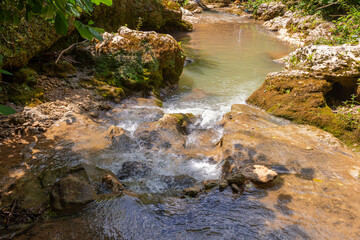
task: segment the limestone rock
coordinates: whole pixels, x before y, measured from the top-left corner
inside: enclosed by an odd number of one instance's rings
[[[227,180],[223,179],[222,178],[219,182],[219,185],[220,189],[225,189],[229,184]]]
[[[184,65],[185,58],[180,47],[174,38],[169,35],[161,34],[154,32],[145,32],[133,30],[126,27],[121,27],[118,32],[113,34],[106,32],[103,35],[104,41],[97,41],[92,50],[96,60],[96,68],[98,79],[106,83],[111,81],[111,85],[134,91],[143,91],[147,92],[153,90],[155,94],[159,95],[159,88],[163,88],[169,86],[177,84]]]
[[[113,139],[124,134],[125,134],[125,132],[123,128],[112,125],[112,126],[109,127],[107,131],[107,134],[110,139]]]
[[[212,5],[219,8],[226,7],[228,7],[231,2],[230,0],[204,0],[204,3],[208,5]]]
[[[71,175],[61,179],[55,183],[51,191],[50,199],[50,203],[53,210],[60,212],[69,213],[75,212],[83,207],[87,204],[95,200],[97,196],[93,188],[87,183]]]
[[[161,150],[175,149],[177,150],[184,149],[186,141],[186,136],[188,131],[188,127],[194,118],[194,115],[190,114],[176,113],[171,114],[165,114],[162,118],[155,122],[145,123],[140,126],[135,132],[135,137],[139,140],[140,146],[149,149],[163,149]]]
[[[124,186],[113,176],[109,174],[105,176],[104,176],[102,180],[102,181],[106,186],[107,188],[111,190],[112,193],[116,193],[121,192],[124,188]]]
[[[218,181],[216,180],[207,180],[203,182],[205,189],[207,190],[215,187],[218,186]]]
[[[146,163],[138,161],[127,161],[122,164],[122,167],[120,171],[119,172],[118,176],[120,180],[128,178],[133,177],[139,178],[148,176],[152,171],[152,170]]]
[[[198,195],[201,191],[202,190],[198,187],[189,187],[191,188],[187,188],[183,190],[183,193],[188,196],[193,197],[197,197]]]
[[[254,166],[246,167],[242,172],[243,174],[247,180],[250,180],[256,183],[267,183],[273,180],[277,177],[277,173],[275,171],[271,170],[266,167],[262,165],[252,165]]]
[[[320,45],[310,45],[298,49],[288,55],[285,62],[285,67],[288,69],[294,69],[310,72],[314,74],[320,74],[326,78],[336,79],[337,78],[356,78],[360,77],[360,45],[353,46],[347,45],[336,46]],[[297,64],[293,64],[295,60]]]
[[[231,188],[234,193],[239,193],[240,191],[240,189],[238,185],[234,183],[232,185],[231,183]]]
[[[239,186],[243,185],[245,181],[246,180],[244,175],[242,175],[244,174],[238,171],[234,171],[232,172],[225,177],[227,178],[225,178],[229,184],[235,184]]]
[[[179,5],[174,2],[170,1],[144,0],[139,0],[135,1],[131,0],[113,0],[113,5],[109,7],[103,4],[94,8],[92,15],[96,26],[101,27],[110,32],[116,32],[119,26],[127,25],[134,30],[137,26],[141,26],[141,29],[148,30],[162,31],[167,30],[191,30],[192,26],[182,21],[182,14]]]
[[[284,15],[286,6],[280,2],[272,2],[268,3],[264,3],[259,6],[255,14],[256,17],[261,20],[269,20],[275,18],[275,17]]]

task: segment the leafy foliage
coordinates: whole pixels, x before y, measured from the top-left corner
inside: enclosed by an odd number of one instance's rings
[[[80,17],[81,13],[90,14],[93,10],[93,6],[94,4],[98,5],[102,3],[109,6],[112,5],[112,0],[2,0],[0,3],[0,25],[11,24],[19,24],[21,18],[24,17],[28,21],[35,17],[39,16],[46,20],[53,22],[57,33],[65,36],[68,32],[69,22],[71,19]],[[90,39],[95,38],[102,40],[102,36],[98,33],[102,31],[101,30],[75,20],[75,26],[83,38]]]
[[[302,0],[298,1],[286,0],[281,0],[291,9],[296,10],[300,10],[309,15],[316,14],[320,15],[326,19],[334,20],[344,15],[345,15],[354,10],[359,10],[360,5],[358,0]]]
[[[0,114],[7,115],[13,114],[17,112],[12,108],[8,106],[4,105],[0,105]]]
[[[332,38],[322,38],[317,40],[316,44],[328,44],[332,45],[337,44],[355,44],[359,43],[360,33],[360,7],[359,0],[300,0],[296,1],[290,0],[280,0],[286,5],[288,9],[302,13],[305,15],[318,15],[325,19],[334,21],[335,27]],[[260,5],[260,4],[269,2],[275,0],[250,0],[244,4],[245,8],[250,11],[255,12]]]

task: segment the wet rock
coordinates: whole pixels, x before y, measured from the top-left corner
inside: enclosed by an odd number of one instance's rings
[[[151,175],[152,170],[146,163],[137,161],[127,161],[129,162],[124,162],[120,171],[119,172],[118,177],[120,180],[125,179],[132,177],[135,177],[140,178],[148,176],[150,173]]]
[[[275,171],[271,170],[266,167],[262,165],[254,165],[252,166],[246,167],[242,172],[243,174],[247,180],[250,180],[256,183],[267,183],[273,180],[277,177],[277,173]]]
[[[61,179],[55,183],[51,191],[50,198],[50,203],[53,210],[58,212],[67,213],[72,213],[77,211],[84,207],[87,204],[93,201],[97,198],[96,194],[92,186],[85,182],[71,175]]]
[[[5,205],[10,204],[14,201],[18,201],[17,207],[26,211],[31,214],[41,214],[46,207],[49,203],[49,198],[46,189],[42,187],[41,183],[37,177],[33,175],[28,175],[28,176],[21,178],[13,184],[6,194],[1,194],[2,201],[0,202],[1,206]]]
[[[166,150],[171,149],[175,151],[180,151],[185,148],[186,139],[185,137],[188,132],[188,127],[194,118],[194,115],[190,114],[184,114],[180,113],[178,114],[165,114],[162,118],[155,122],[147,123],[142,124],[136,131],[134,136],[139,139],[140,145],[148,149],[161,149]]]
[[[272,2],[268,3],[264,3],[259,6],[255,14],[256,17],[261,20],[269,20],[275,18],[275,17],[284,15],[286,6],[280,2]]]
[[[117,193],[121,192],[124,188],[124,186],[113,176],[109,174],[105,176],[104,176],[102,180],[102,184],[103,182],[106,186],[106,188],[111,189],[109,190],[113,193]]]
[[[107,135],[112,141],[112,147],[117,149],[120,151],[129,151],[135,143],[132,140],[126,133],[124,129],[113,125],[114,126],[110,126],[107,131]]]
[[[238,185],[234,183],[232,185],[231,183],[231,188],[234,193],[239,193],[241,191]]]
[[[218,181],[216,180],[207,180],[203,182],[205,189],[207,190],[215,187],[218,186]]]
[[[125,132],[123,128],[112,125],[112,126],[109,127],[107,131],[107,134],[110,139],[113,139],[124,134],[125,134]]]
[[[78,179],[91,185],[98,194],[102,194],[103,193],[102,189],[105,177],[109,176],[118,181],[117,176],[110,171],[102,169],[92,165],[82,164],[77,166],[69,168],[65,167],[54,169],[44,171],[39,177],[40,180],[43,187],[48,188],[54,185],[54,184],[58,179],[62,179],[70,175],[74,176]],[[109,188],[107,191],[108,192]]]
[[[223,179],[222,178],[219,182],[219,185],[220,189],[225,189],[229,184],[227,180]]]
[[[245,181],[246,180],[244,175],[239,171],[234,171],[230,173],[225,177],[225,179],[228,183],[229,185],[231,184],[235,184],[239,186],[243,185]]]
[[[187,175],[177,175],[175,176],[165,176],[161,177],[161,180],[165,182],[167,184],[168,188],[175,189],[181,189],[188,188],[192,186],[196,183],[196,180],[193,178]]]
[[[201,191],[202,190],[198,187],[189,187],[191,188],[187,188],[183,190],[184,195],[186,195],[192,197],[197,197],[198,195]]]

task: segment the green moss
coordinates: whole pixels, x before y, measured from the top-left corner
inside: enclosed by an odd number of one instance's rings
[[[145,49],[145,53],[139,50],[137,51],[119,51],[118,53],[114,54],[101,55],[97,57],[96,62],[95,76],[98,81],[104,82],[112,86],[119,87],[124,87],[133,91],[148,91],[154,87],[157,89],[161,84],[163,79],[160,70],[158,60],[152,54],[149,47]],[[144,56],[146,56],[146,61],[144,60]]]
[[[16,111],[12,108],[8,106],[4,105],[0,105],[0,114],[6,115],[10,115],[16,113]]]
[[[28,85],[25,83],[21,84],[17,84],[12,87],[8,89],[8,99],[16,104],[21,105],[28,105],[32,103],[34,101],[38,102],[39,100],[42,101],[43,99],[43,93],[44,93],[43,89],[42,89],[38,87],[32,87]]]
[[[126,95],[124,90],[122,88],[118,87],[104,86],[100,86],[102,87],[98,87],[97,90],[100,95],[107,99],[113,100],[118,102],[122,100]]]
[[[15,81],[21,83],[25,83],[29,85],[34,85],[37,83],[38,75],[36,71],[30,68],[26,67],[25,67],[16,72],[14,76],[15,77]]]

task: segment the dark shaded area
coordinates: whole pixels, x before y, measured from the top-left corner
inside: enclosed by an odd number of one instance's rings
[[[352,95],[358,96],[357,95],[357,87],[358,89],[357,79],[353,79],[352,78],[342,81],[338,81],[332,82],[332,87],[331,91],[326,94],[325,97],[328,106],[331,107],[336,107],[340,105],[344,105],[345,100],[346,101],[350,101],[352,99]],[[358,101],[360,97],[355,97],[354,101],[355,100]]]

